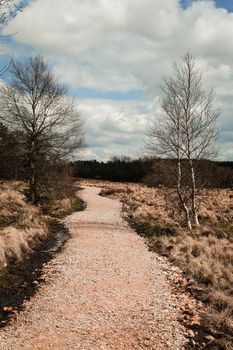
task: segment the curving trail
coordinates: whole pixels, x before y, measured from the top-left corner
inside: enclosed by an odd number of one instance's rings
[[[181,350],[186,342],[182,328],[176,320],[179,310],[179,301],[176,296],[172,294],[164,269],[166,262],[155,254],[148,251],[142,239],[134,231],[130,229],[121,217],[121,204],[117,201],[98,196],[100,189],[92,187],[85,187],[80,196],[87,202],[87,209],[83,212],[75,213],[66,219],[66,223],[70,230],[72,236],[61,253],[45,266],[44,275],[46,283],[42,285],[36,295],[29,301],[25,302],[25,310],[20,313],[18,321],[0,331],[0,350],[45,350],[49,349],[64,350],[101,350],[162,349],[167,350],[172,349]]]

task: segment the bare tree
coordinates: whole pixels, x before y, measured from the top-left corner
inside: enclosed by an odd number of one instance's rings
[[[156,155],[163,158],[163,157],[176,160],[176,165],[175,169],[170,169],[171,173],[175,178],[177,194],[179,199],[180,205],[185,215],[186,224],[189,230],[193,229],[192,228],[190,214],[188,206],[188,198],[186,188],[182,184],[182,160],[184,156],[182,148],[182,135],[181,122],[179,116],[176,112],[176,105],[174,96],[168,96],[165,92],[161,102],[162,108],[164,112],[163,119],[161,119],[159,125],[155,123],[148,133],[147,148],[151,151]]]
[[[11,18],[13,17],[15,12],[17,11],[18,7],[15,0],[0,0],[0,24],[1,28],[5,27],[8,23]]]
[[[8,26],[9,22],[14,18],[21,9],[20,5],[19,4],[18,5],[16,0],[0,0],[0,39],[2,39],[6,36],[1,33],[4,28]],[[11,62],[11,60],[9,60],[9,63],[4,66],[0,68],[0,77],[2,77],[8,70],[10,66]],[[7,37],[9,36],[8,34]]]
[[[206,94],[202,87],[202,76],[199,70],[195,66],[195,60],[191,54],[189,52],[184,56],[181,65],[174,64],[174,72],[172,76],[163,78],[161,105],[163,112],[163,117],[159,125],[155,125],[150,129],[148,147],[161,156],[169,158],[176,159],[177,169],[175,173],[177,186],[177,191],[181,206],[185,214],[187,226],[191,230],[192,226],[191,221],[191,216],[195,225],[199,225],[198,215],[197,186],[197,181],[195,167],[200,159],[205,159],[210,158],[215,154],[214,145],[217,136],[216,121],[221,112],[221,108],[214,104],[214,95],[213,90]],[[189,210],[189,202],[191,202],[191,210]],[[181,180],[185,180],[184,184]]]
[[[20,131],[25,150],[25,157],[28,168],[29,192],[29,197],[32,202],[36,202],[38,195],[38,183],[39,163],[41,159],[54,161],[60,159],[69,158],[77,153],[84,145],[84,140],[82,130],[82,122],[80,116],[75,109],[74,101],[67,97],[67,93],[65,88],[62,84],[58,82],[52,70],[40,55],[23,63],[13,62],[10,71],[12,77],[10,86],[3,86],[1,89],[1,98],[2,104],[1,119],[12,130]]]

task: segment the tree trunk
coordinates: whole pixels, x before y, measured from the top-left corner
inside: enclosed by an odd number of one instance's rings
[[[29,164],[30,171],[29,186],[29,197],[33,204],[34,203],[36,202],[37,194],[36,175],[36,169],[35,162],[36,164],[35,149],[35,142],[33,141],[31,141],[31,148]]]
[[[196,226],[200,226],[198,217],[197,200],[197,191],[196,186],[195,175],[193,163],[192,159],[189,160],[190,168],[191,177],[192,187],[192,208],[193,220]]]
[[[189,231],[192,231],[192,226],[190,218],[189,210],[187,204],[186,204],[182,194],[181,187],[181,163],[179,158],[177,161],[177,169],[178,173],[177,180],[177,191],[180,202],[185,215],[185,219],[187,227]]]

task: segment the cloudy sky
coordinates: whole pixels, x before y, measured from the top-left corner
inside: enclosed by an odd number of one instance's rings
[[[223,112],[219,121],[220,134],[219,141],[219,158],[233,160],[233,0],[218,0],[214,1],[204,0],[98,0],[23,0],[24,8],[9,25],[4,34],[16,33],[10,38],[6,38],[0,53],[0,64],[4,64],[10,55],[19,60],[37,54],[42,54],[53,66],[58,76],[68,86],[70,95],[74,96],[85,123],[87,141],[89,146],[84,157],[90,159],[108,160],[115,155],[128,155],[134,157],[142,154],[143,142],[146,131],[152,120],[160,115],[159,98],[162,75],[169,74],[173,62],[178,61],[185,52],[190,51],[195,55],[197,64],[204,71],[203,82],[206,89],[214,87],[218,102],[223,105]]]

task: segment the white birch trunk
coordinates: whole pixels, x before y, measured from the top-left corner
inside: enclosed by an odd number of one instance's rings
[[[186,224],[189,231],[192,231],[192,226],[189,211],[187,204],[186,204],[182,194],[181,187],[181,164],[180,159],[178,159],[177,168],[178,173],[177,182],[177,191],[180,201],[183,211],[184,211]]]
[[[200,226],[199,220],[198,217],[197,197],[197,193],[196,184],[194,168],[192,160],[190,159],[189,163],[190,163],[191,180],[192,182],[192,208],[193,220],[196,226]]]

